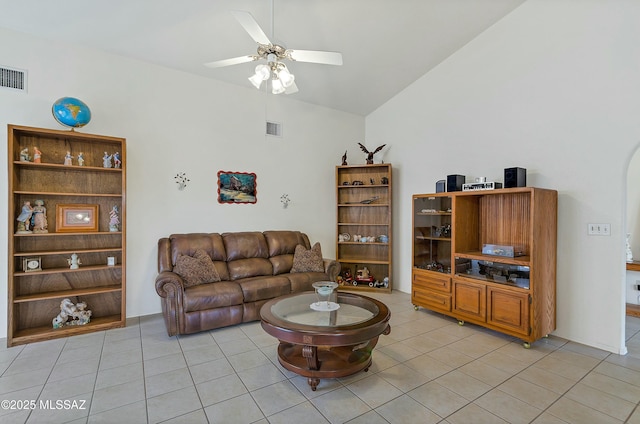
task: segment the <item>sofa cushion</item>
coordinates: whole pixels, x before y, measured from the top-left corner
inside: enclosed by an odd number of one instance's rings
[[[273,275],[277,275],[290,272],[293,265],[293,259],[294,255],[293,254],[285,254],[272,257],[269,258],[273,268]]]
[[[238,232],[236,233],[226,233],[222,234],[222,238],[227,256],[227,261],[229,262],[241,259],[254,258],[263,258],[267,259],[269,257],[267,244],[264,235],[260,232]]]
[[[307,249],[301,245],[296,246],[296,247],[293,259],[293,264],[291,270],[292,273],[301,272],[324,272],[324,265],[320,243],[316,242],[310,249]]]
[[[236,283],[223,281],[210,284],[203,284],[186,288],[184,292],[183,304],[185,312],[202,311],[210,309],[219,308],[235,305],[241,305],[243,302],[243,294],[240,286]]]
[[[199,249],[194,252],[193,256],[181,255],[178,256],[174,270],[175,273],[181,276],[184,281],[185,287],[193,286],[205,283],[210,283],[220,281],[220,277],[211,259],[205,251],[201,249]]]
[[[271,276],[273,273],[273,268],[271,263],[268,259],[262,258],[250,258],[246,259],[242,259],[233,261],[227,263],[230,279],[231,281],[247,278],[261,276]]]
[[[328,281],[327,274],[323,273],[315,272],[308,272],[304,273],[293,273],[285,274],[290,281],[291,287],[291,292],[296,293],[306,291],[313,291],[314,289],[312,285],[315,282],[324,281]]]
[[[273,274],[276,275],[290,272],[293,264],[293,257],[295,252],[296,246],[301,245],[307,248],[310,247],[309,241],[306,235],[298,231],[282,230],[271,230],[263,233],[267,243],[269,251],[269,259],[273,266]]]
[[[266,277],[262,276],[260,277],[248,278],[235,281],[241,288],[244,298],[244,303],[274,298],[280,296],[291,293],[291,287],[289,279],[285,276],[272,276]]]
[[[221,235],[217,233],[212,233],[208,234],[202,233],[190,233],[186,234],[172,234],[169,238],[169,252],[159,252],[159,260],[169,253],[171,260],[171,269],[167,268],[168,264],[159,264],[159,270],[172,270],[176,263],[179,255],[193,256],[196,250],[201,249],[207,253],[214,263],[221,280],[228,280],[229,278],[226,263],[227,258],[224,244]]]

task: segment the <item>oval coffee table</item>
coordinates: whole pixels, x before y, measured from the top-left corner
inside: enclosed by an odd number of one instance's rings
[[[279,340],[278,353],[278,360],[284,368],[307,378],[308,383],[314,392],[321,378],[335,378],[347,376],[363,370],[367,371],[371,363],[371,355],[380,335],[390,333],[390,313],[386,305],[381,302],[371,298],[354,294],[338,292],[334,299],[339,306],[336,310],[334,304],[326,308],[311,308],[311,304],[317,305],[317,295],[313,292],[305,292],[272,299],[261,308],[261,323],[264,330]]]

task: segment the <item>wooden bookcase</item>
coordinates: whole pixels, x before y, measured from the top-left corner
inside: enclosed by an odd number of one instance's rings
[[[125,222],[126,152],[125,139],[67,131],[45,129],[8,125],[8,330],[7,345],[11,346],[124,326],[126,317],[125,300]],[[56,210],[59,205],[85,205],[97,208],[97,231],[86,231],[82,228],[65,228],[65,232],[59,232]],[[46,211],[47,232],[17,233],[17,219],[25,202],[29,201],[33,207],[35,200],[43,200]],[[52,321],[60,312],[60,302],[67,297],[74,303],[85,302],[92,313],[89,324],[53,328]],[[122,165],[118,168],[103,168],[103,157],[106,151],[110,155],[119,152]],[[20,151],[26,148],[32,156],[35,146],[42,152],[41,163],[20,160]],[[115,205],[118,209],[119,224],[117,230],[110,231],[110,212]],[[25,271],[25,259],[39,259],[41,269]],[[68,260],[74,252],[80,258],[81,264],[78,269],[70,269]],[[72,165],[63,165],[68,151],[73,158]],[[77,157],[82,151],[85,166],[78,166]],[[108,258],[115,258],[113,265],[108,265]]]
[[[462,324],[467,321],[520,338],[527,347],[534,341],[547,335],[555,329],[556,254],[557,246],[557,191],[527,187],[506,189],[413,195],[413,238],[412,301],[416,308],[420,306],[454,317]],[[512,247],[515,254],[505,256],[500,246]],[[492,252],[488,245],[497,245]]]
[[[336,166],[337,231],[336,258],[341,264],[343,277],[346,270],[350,270],[353,278],[357,285],[345,282],[341,287],[346,289],[385,292],[392,292],[392,168],[390,164],[371,164],[367,165]],[[355,281],[359,271],[366,267],[373,278],[372,282],[362,281]],[[383,285],[384,277],[388,277],[388,285]],[[357,236],[361,236],[361,240],[357,240]]]

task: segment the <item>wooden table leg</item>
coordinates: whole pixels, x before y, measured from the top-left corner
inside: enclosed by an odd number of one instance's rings
[[[313,346],[305,345],[302,349],[302,355],[307,361],[308,368],[311,370],[318,370],[320,365],[318,358],[317,351],[317,347]],[[309,377],[307,380],[309,386],[311,387],[312,391],[316,391],[316,389],[320,381],[320,378],[315,378]]]
[[[302,349],[302,356],[307,359],[308,368],[311,370],[318,370],[320,365],[317,354],[317,347],[313,346],[305,345]]]
[[[318,385],[320,381],[320,379],[318,378],[308,378],[308,385],[311,387],[312,391],[316,391]]]

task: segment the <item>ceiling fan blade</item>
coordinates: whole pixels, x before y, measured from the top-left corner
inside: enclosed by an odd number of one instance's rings
[[[299,91],[299,90],[294,81],[290,86],[285,89],[285,94],[293,94]]]
[[[253,40],[260,44],[266,45],[270,45],[271,43],[269,39],[263,31],[257,22],[251,14],[251,13],[244,11],[230,11],[236,19],[243,27],[246,30]]]
[[[336,65],[343,65],[342,57],[341,53],[337,52],[318,51],[302,50],[289,50],[289,54],[292,60],[302,62],[306,62],[323,64]]]
[[[254,61],[259,59],[255,56],[248,55],[250,56],[244,56],[222,60],[206,63],[203,65],[212,68],[217,68],[222,67],[239,64]]]

